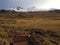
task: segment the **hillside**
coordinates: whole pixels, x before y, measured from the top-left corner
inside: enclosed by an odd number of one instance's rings
[[[60,12],[59,14],[60,10],[56,10],[46,11],[41,11],[29,12],[18,12],[6,10],[1,10],[0,13],[0,17],[4,17],[11,18],[36,18],[34,17],[39,18],[49,18],[56,19],[60,19]]]
[[[59,40],[60,36],[60,11],[58,10],[45,11],[41,11],[29,12],[18,12],[7,10],[1,10],[0,13],[0,41],[3,43],[0,43],[1,44],[5,45],[3,44],[9,45],[14,44],[15,45],[19,44],[17,45],[60,45],[59,41],[60,43],[60,38]]]
[[[33,28],[40,28],[50,30],[60,30],[60,13],[57,11],[44,11],[30,12],[22,12],[8,11],[0,11],[0,24],[6,26],[13,26],[20,27]],[[1,24],[2,23],[4,24]]]

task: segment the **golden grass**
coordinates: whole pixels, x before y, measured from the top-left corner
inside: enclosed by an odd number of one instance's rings
[[[24,18],[26,19],[22,18],[15,18],[9,19],[11,18],[7,18],[2,20],[14,20],[13,23],[14,21],[17,22],[13,24],[11,23],[5,23],[2,25],[11,26],[23,27],[27,27],[28,29],[28,27],[33,28],[40,28],[46,30],[44,29],[51,30],[60,30],[60,20],[56,20],[47,18]],[[1,19],[0,18],[0,20],[1,20]]]

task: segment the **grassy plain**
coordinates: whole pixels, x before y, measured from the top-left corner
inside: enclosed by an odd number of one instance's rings
[[[23,39],[25,39],[25,36],[27,36],[28,37],[28,41],[32,42],[30,44],[32,45],[33,43],[34,45],[60,45],[60,13],[55,13],[54,12],[52,13],[52,12],[28,12],[28,13],[23,13],[23,12],[17,13],[17,12],[3,12],[3,13],[0,13],[0,38],[2,38],[0,39],[1,42],[1,39],[2,39],[3,42],[5,41],[3,39],[7,40],[5,42],[6,42],[6,45],[10,44],[11,41],[13,41],[12,43],[15,44],[15,43],[13,43],[14,41],[13,39],[17,40],[17,41],[21,41],[19,40],[21,37],[19,36],[24,35],[23,37],[24,37]],[[17,44],[21,44],[17,42],[16,44],[17,45]],[[28,37],[30,35],[31,37]],[[22,34],[21,34],[22,31]],[[24,41],[24,40],[21,40]],[[9,40],[9,43],[8,43]],[[25,33],[27,33],[25,34]],[[27,35],[26,35],[27,34]],[[18,37],[18,38],[17,38]],[[27,41],[27,40],[26,40]],[[23,43],[23,42],[22,42]],[[37,43],[36,43],[37,42]],[[4,44],[4,43],[3,44]]]
[[[22,27],[31,28],[35,28],[47,30],[60,30],[60,20],[56,20],[47,18],[11,18],[13,19],[9,18],[4,18],[6,19],[2,18],[0,20],[2,20],[3,24],[0,25],[8,26],[9,28],[9,26]]]

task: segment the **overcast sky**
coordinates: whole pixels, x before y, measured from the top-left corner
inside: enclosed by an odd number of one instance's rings
[[[17,6],[21,6],[25,8],[31,8],[29,7],[34,6],[39,9],[46,9],[55,8],[60,9],[60,0],[0,0],[0,9],[2,9],[13,8]]]

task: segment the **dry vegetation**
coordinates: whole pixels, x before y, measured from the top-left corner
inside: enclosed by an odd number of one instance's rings
[[[10,12],[1,12],[0,15],[0,24],[6,26],[10,27],[9,26],[23,27],[26,27],[29,28],[27,27],[32,28],[40,28],[46,30],[60,30],[60,13],[52,12],[19,12],[21,13],[16,12],[12,12],[8,11]],[[1,24],[2,23],[4,24]]]
[[[14,45],[17,45],[16,41],[17,42],[21,42],[21,38],[22,39],[22,43],[26,43],[28,44],[25,44],[26,45],[30,44],[31,45],[60,45],[60,38],[59,40],[60,36],[60,13],[56,12],[52,11],[54,12],[49,11],[51,12],[47,11],[48,12],[19,12],[21,13],[17,12],[5,11],[1,12],[0,10],[0,44],[7,45],[11,44],[9,43],[14,43]],[[17,44],[19,45],[19,43]],[[21,44],[23,45],[24,45],[24,44]],[[24,42],[25,41],[27,42]]]

